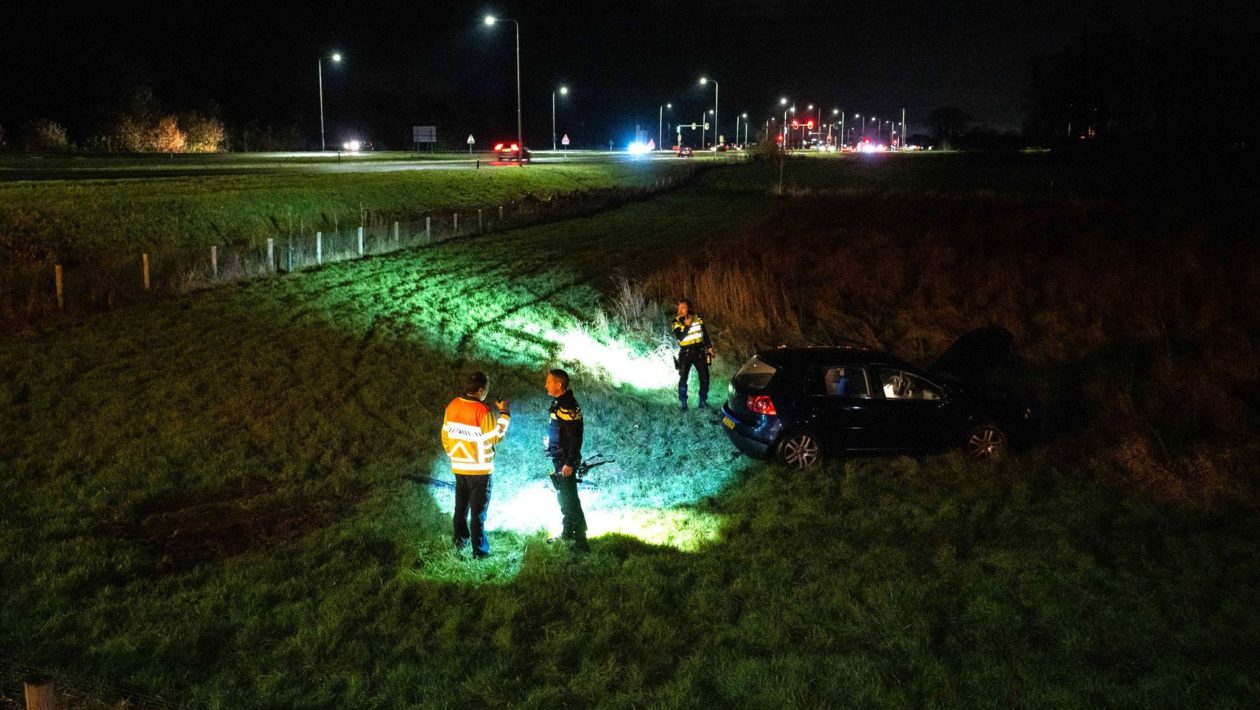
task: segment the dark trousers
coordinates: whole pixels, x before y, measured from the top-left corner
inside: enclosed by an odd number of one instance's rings
[[[461,548],[471,541],[474,554],[480,556],[487,555],[489,551],[488,539],[483,531],[491,495],[491,475],[456,475],[454,523],[454,541],[456,546]],[[469,523],[471,518],[471,532]]]
[[[556,466],[555,472],[550,477],[557,494],[557,498],[562,515],[562,539],[574,541],[585,545],[587,526],[578,494],[576,473],[569,476],[563,476],[560,472],[560,466]]]
[[[680,350],[678,361],[678,369],[680,377],[678,391],[680,403],[686,405],[688,397],[688,384],[691,367],[695,367],[699,381],[699,402],[702,406],[707,405],[707,401],[710,381],[709,374],[709,368],[706,352],[698,348],[693,349],[689,348]]]

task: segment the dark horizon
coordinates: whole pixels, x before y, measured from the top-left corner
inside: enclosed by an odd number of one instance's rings
[[[1086,34],[1109,31],[1138,32],[1165,29],[1245,34],[1242,9],[1223,4],[1219,10],[1118,1],[1090,7],[1034,3],[948,10],[927,2],[904,3],[899,11],[819,10],[784,2],[710,1],[678,8],[658,0],[638,6],[542,2],[519,8],[504,2],[304,7],[208,5],[174,8],[144,1],[81,9],[62,3],[22,3],[10,12],[0,42],[0,66],[18,68],[0,73],[0,123],[13,131],[37,117],[65,124],[75,141],[99,130],[137,87],[150,86],[166,111],[218,112],[232,131],[247,123],[295,128],[304,142],[318,141],[317,57],[339,50],[346,61],[324,69],[325,111],[330,145],[356,136],[396,148],[413,124],[437,123],[442,144],[458,144],[471,132],[481,148],[516,132],[512,26],[484,26],[487,11],[521,20],[523,114],[528,144],[550,148],[551,90],[564,83],[572,94],[557,101],[557,131],[571,134],[576,145],[625,144],[637,124],[656,138],[660,103],[673,102],[672,121],[698,121],[713,101],[712,87],[700,87],[697,79],[708,74],[720,81],[720,128],[729,137],[737,113],[747,112],[755,128],[775,112],[778,96],[789,96],[803,113],[808,104],[897,120],[905,107],[912,133],[927,132],[927,114],[942,106],[957,106],[977,122],[997,130],[1019,130],[1024,121],[1030,58],[1061,49]]]

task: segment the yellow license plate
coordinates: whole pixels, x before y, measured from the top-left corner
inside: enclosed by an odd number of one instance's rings
[[[735,421],[728,416],[723,416],[723,425],[732,430],[735,426]]]

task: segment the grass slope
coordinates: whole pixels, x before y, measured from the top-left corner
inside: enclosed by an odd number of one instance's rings
[[[121,252],[129,254],[162,247],[197,247],[210,244],[257,245],[267,238],[359,224],[365,217],[374,223],[416,220],[433,211],[497,206],[531,197],[542,199],[575,191],[642,186],[667,175],[681,175],[687,165],[611,162],[605,163],[538,164],[525,169],[502,168],[339,173],[312,171],[233,175],[217,174],[100,180],[22,181],[0,183],[0,250],[29,257],[50,252],[69,259]]]
[[[971,465],[954,456],[855,461],[803,476],[733,456],[713,417],[672,412],[667,370],[647,339],[601,317],[607,277],[668,273],[678,254],[701,254],[726,235],[764,232],[773,197],[699,186],[590,218],[467,240],[115,311],[55,333],[0,344],[0,484],[8,504],[0,526],[0,652],[56,670],[216,707],[520,704],[529,707],[730,704],[754,706],[1248,705],[1255,696],[1260,584],[1257,519],[1249,509],[1187,507],[1118,483],[1107,458],[1042,449],[990,466]],[[450,491],[423,478],[445,480],[436,427],[462,371],[478,365],[492,372],[492,390],[516,403],[491,503],[493,559],[476,565],[448,551]],[[587,452],[614,460],[593,470],[583,496],[598,536],[591,556],[575,559],[543,542],[559,515],[542,479],[543,366],[569,364],[589,419]]]

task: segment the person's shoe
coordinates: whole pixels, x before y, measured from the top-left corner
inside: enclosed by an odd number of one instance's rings
[[[701,401],[698,406],[698,409],[705,411],[709,411],[710,409],[709,404],[705,401]]]
[[[571,547],[572,550],[577,553],[588,553],[590,550],[588,542],[584,535],[573,540]]]
[[[472,555],[474,560],[478,560],[485,559],[489,557],[489,553],[485,553],[478,551],[474,551]]]
[[[686,402],[682,402],[679,407],[679,411],[684,413],[688,411],[688,406]]]

